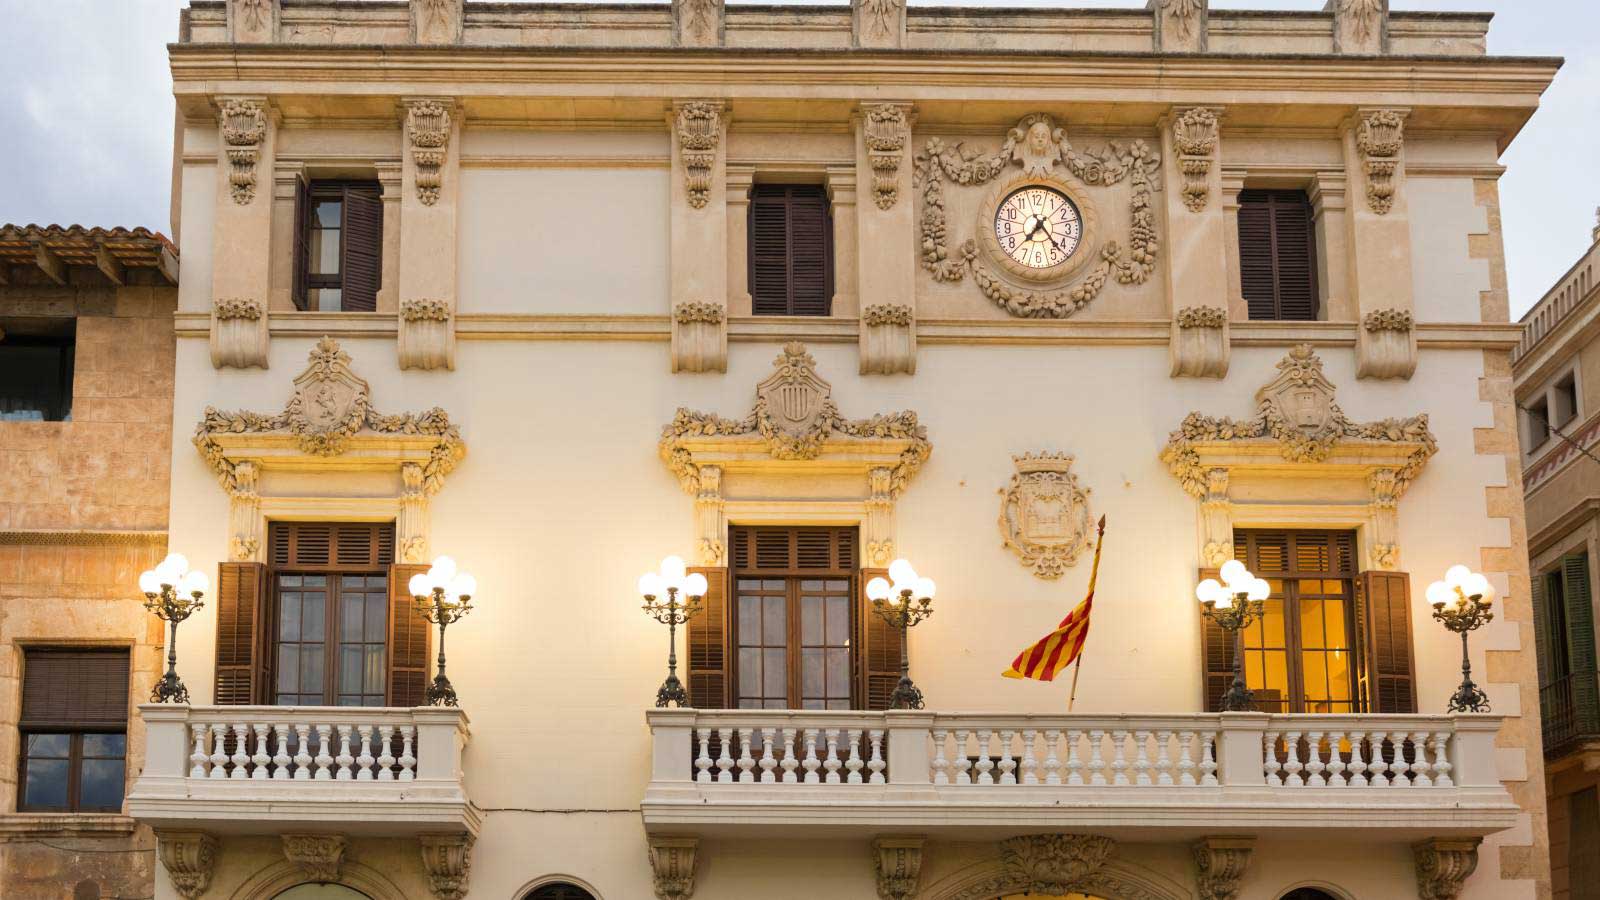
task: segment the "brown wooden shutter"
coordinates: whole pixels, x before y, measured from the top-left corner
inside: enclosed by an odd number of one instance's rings
[[[1596,643],[1588,555],[1581,553],[1565,557],[1562,562],[1564,586],[1563,593],[1565,614],[1567,662],[1572,678],[1571,698],[1579,734],[1591,734],[1600,728],[1600,685],[1597,681]]]
[[[1202,607],[1201,618],[1202,660],[1205,712],[1216,712],[1221,710],[1223,696],[1232,685],[1236,644],[1231,635],[1203,613]],[[1220,569],[1201,568],[1196,583],[1208,579],[1220,579]]]
[[[433,626],[417,610],[408,585],[413,575],[428,571],[428,565],[396,564],[388,568],[390,607],[389,611],[387,705],[394,707],[413,707],[425,705],[427,688],[431,680],[431,638]]]
[[[214,703],[220,705],[246,705],[270,701],[269,667],[271,618],[268,614],[266,565],[245,561],[220,563],[215,600],[217,617],[215,665]]]
[[[866,595],[866,583],[877,577],[889,578],[887,569],[862,568],[857,578],[858,611],[857,615],[858,649],[854,661],[858,672],[857,706],[869,710],[885,710],[889,708],[891,697],[899,681],[902,656],[902,642],[900,630],[893,627],[874,611],[871,602]]]
[[[1406,573],[1382,571],[1365,571],[1359,578],[1358,618],[1363,625],[1362,661],[1359,678],[1365,683],[1359,693],[1367,705],[1365,712],[1384,714],[1408,714],[1417,712],[1416,685],[1412,646],[1410,602],[1410,576]]]
[[[833,289],[833,256],[831,212],[825,188],[818,185],[755,185],[751,192],[748,248],[749,283],[755,315],[830,315]]]
[[[75,649],[29,648],[23,652],[22,704],[19,726],[25,730],[88,729],[125,727],[128,718],[130,657],[127,649]]]
[[[1295,190],[1247,190],[1240,193],[1238,219],[1242,292],[1252,320],[1313,321],[1317,319],[1319,303],[1316,270],[1313,210],[1304,192]]]
[[[342,230],[343,248],[342,273],[342,308],[346,311],[375,311],[377,293],[381,285],[381,266],[383,213],[380,188],[376,185],[351,185],[346,188],[344,195]]]
[[[729,675],[730,639],[728,608],[729,574],[726,567],[694,567],[688,571],[703,574],[708,584],[701,611],[689,619],[685,627],[687,652],[687,689],[692,707],[699,709],[722,709],[731,707],[732,685]]]
[[[308,302],[307,270],[309,263],[309,224],[310,208],[309,185],[304,179],[297,179],[295,196],[294,219],[293,266],[292,300],[297,309],[305,310]]]
[[[295,568],[344,567],[367,568],[387,566],[394,561],[394,523],[273,522],[269,524],[268,557],[274,566]]]

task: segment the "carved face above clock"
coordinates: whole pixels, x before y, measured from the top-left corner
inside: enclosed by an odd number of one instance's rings
[[[999,204],[994,214],[993,231],[1000,252],[1016,265],[1041,273],[1066,263],[1079,250],[1084,230],[1083,217],[1077,205],[1063,192],[1047,185],[1027,185],[1012,191]]]

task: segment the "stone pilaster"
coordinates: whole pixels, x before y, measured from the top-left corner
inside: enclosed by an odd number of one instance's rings
[[[853,45],[859,48],[874,49],[897,49],[905,46],[907,26],[906,21],[906,0],[852,0],[852,31]]]
[[[858,290],[860,260],[857,247],[859,228],[858,197],[858,174],[855,166],[830,165],[825,168],[825,188],[828,196],[833,226],[834,258],[834,293],[830,300],[831,315],[845,317],[858,315],[861,308],[861,299]]]
[[[727,531],[725,504],[721,489],[722,467],[715,465],[703,465],[698,468],[698,488],[695,495],[696,530],[698,539],[697,556],[697,565],[714,568],[727,566],[727,550],[725,538]]]
[[[1389,33],[1389,0],[1329,0],[1323,11],[1334,13],[1333,50],[1339,54],[1376,55],[1387,52]]]
[[[671,258],[670,311],[673,332],[671,364],[672,372],[726,371],[726,349],[729,239],[725,149],[727,117],[722,101],[688,100],[675,103],[668,121],[673,133],[672,194],[670,209]]]
[[[401,215],[401,195],[403,188],[404,165],[400,160],[394,160],[375,162],[374,167],[380,188],[383,213],[382,225],[383,235],[381,266],[381,281],[376,300],[377,312],[393,312],[399,307]]]
[[[1219,186],[1219,196],[1224,222],[1223,226],[1226,303],[1230,320],[1248,321],[1248,307],[1242,296],[1242,277],[1239,264],[1238,219],[1240,205],[1239,198],[1244,188],[1246,173],[1243,169],[1223,169]],[[1172,253],[1164,254],[1170,259]]]
[[[872,851],[877,892],[881,900],[908,900],[915,896],[923,859],[923,848],[926,841],[926,836],[886,837],[875,838],[872,843]]]
[[[462,42],[465,15],[464,0],[410,0],[410,36],[413,43],[439,45],[458,44]]]
[[[872,567],[886,568],[895,557],[895,500],[892,490],[893,470],[882,467],[869,470],[869,493],[866,503],[867,516],[863,536],[867,565]]]
[[[234,464],[232,485],[229,489],[230,511],[230,539],[229,560],[237,562],[252,562],[261,560],[262,543],[260,539],[261,520],[258,488],[259,474],[256,463],[246,460]]]
[[[453,369],[456,319],[457,260],[460,110],[449,98],[405,98],[401,105],[404,133],[399,218],[398,350],[401,369]]]
[[[276,41],[280,18],[281,0],[227,0],[226,18],[228,39],[234,43],[271,43]]]
[[[1234,559],[1233,529],[1231,499],[1229,494],[1231,475],[1227,468],[1215,467],[1206,471],[1205,493],[1201,499],[1200,507],[1202,519],[1202,561],[1207,568],[1219,568],[1229,560]]]
[[[1231,210],[1236,221],[1236,206],[1230,208],[1222,186],[1220,126],[1221,109],[1205,107],[1174,108],[1160,123],[1166,183],[1175,187],[1165,192],[1166,252],[1161,256],[1167,271],[1168,304],[1173,318],[1169,353],[1172,377],[1226,377],[1229,361],[1228,301],[1233,291],[1230,285],[1229,222]]]
[[[268,367],[268,299],[271,283],[273,201],[270,190],[262,190],[260,182],[274,180],[276,117],[264,96],[218,97],[219,150],[218,187],[212,243],[213,259],[228,263],[212,267],[212,320],[209,346],[214,367]],[[278,252],[292,253],[292,243]]]
[[[1208,50],[1209,0],[1150,0],[1147,8],[1153,13],[1153,46],[1156,51],[1168,53],[1203,52]]]
[[[1239,895],[1241,881],[1247,869],[1255,841],[1253,837],[1206,837],[1195,843],[1192,848],[1197,870],[1197,881],[1201,900],[1235,900]]]
[[[1412,279],[1393,275],[1412,271],[1408,206],[1404,192],[1403,129],[1407,109],[1362,109],[1345,125],[1343,137],[1347,180],[1355,199],[1347,203],[1347,253],[1351,298],[1362,327],[1358,329],[1357,352],[1358,378],[1409,378],[1414,372],[1417,354],[1412,320]]]
[[[854,243],[851,248],[855,275],[853,290],[861,320],[860,345],[860,373],[865,374],[915,373],[915,289],[919,252],[915,205],[909,193],[913,163],[911,134],[915,119],[915,107],[906,103],[878,103],[864,105],[855,117],[857,143],[856,184],[869,185],[873,202],[856,204]],[[836,307],[836,314],[849,312]]]
[[[187,900],[196,900],[205,894],[210,884],[219,848],[217,840],[208,833],[197,831],[157,831],[156,835],[158,846],[158,854],[176,891]]]
[[[396,522],[397,556],[399,562],[410,564],[422,564],[428,559],[429,521],[428,513],[429,499],[423,465],[415,463],[403,463],[400,470],[401,483],[400,507]]]
[[[689,900],[694,894],[698,838],[657,836],[651,835],[649,839],[649,859],[652,871],[655,896],[661,900]]]
[[[1348,321],[1358,317],[1350,292],[1347,252],[1349,233],[1347,196],[1348,192],[1348,178],[1344,169],[1319,171],[1315,173],[1308,191],[1317,243],[1317,280],[1325,308],[1326,318],[1333,321]]]
[[[673,0],[672,7],[674,45],[682,47],[718,47],[723,45],[725,37],[726,0]]]
[[[1370,492],[1369,513],[1373,526],[1370,534],[1365,536],[1369,557],[1366,568],[1394,571],[1399,570],[1398,521],[1398,500],[1403,488],[1398,472],[1391,468],[1375,469],[1367,478]]]

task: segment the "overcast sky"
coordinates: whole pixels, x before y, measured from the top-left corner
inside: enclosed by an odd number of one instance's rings
[[[0,222],[143,226],[169,232],[172,101],[164,45],[176,39],[178,11],[188,0],[0,0],[0,168]],[[1485,10],[1497,13],[1490,37],[1491,53],[1564,56],[1567,62],[1536,116],[1502,161],[1510,168],[1501,185],[1513,315],[1527,309],[1587,250],[1600,196],[1600,54],[1591,48],[1600,28],[1600,1],[1584,0],[1392,0],[1396,10]],[[1142,0],[1003,0],[940,0],[971,5],[1143,6]],[[1319,9],[1325,0],[1221,0],[1217,8]]]

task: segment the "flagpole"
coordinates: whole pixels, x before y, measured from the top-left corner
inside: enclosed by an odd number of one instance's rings
[[[1091,570],[1088,592],[1090,596],[1094,595],[1106,521],[1103,514],[1098,523],[1097,540],[1095,552]],[[1072,713],[1075,703],[1075,699],[1078,680],[1085,649],[1079,652],[1074,664],[1074,672],[1070,691],[1068,712]]]

